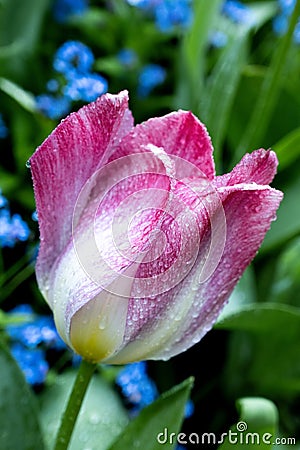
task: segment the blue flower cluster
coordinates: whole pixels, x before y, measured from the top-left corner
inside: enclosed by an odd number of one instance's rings
[[[2,139],[6,138],[8,134],[8,130],[4,122],[2,114],[0,112],[0,139]]]
[[[126,0],[129,4],[143,9],[149,11],[155,18],[155,23],[159,30],[165,33],[171,32],[177,27],[187,28],[191,24],[193,16],[192,9],[192,0]]]
[[[280,12],[275,18],[273,22],[273,28],[275,33],[279,35],[283,35],[287,31],[290,17],[294,9],[297,0],[278,0],[278,3]],[[296,26],[294,33],[294,42],[300,45],[300,19]]]
[[[2,195],[0,189],[0,248],[9,247],[14,247],[17,242],[22,241],[26,241],[30,234],[30,230],[26,222],[22,220],[21,216],[18,214],[11,214],[8,208],[8,203],[6,198]]]
[[[131,408],[130,412],[132,416],[137,415],[142,409],[156,400],[159,394],[156,386],[147,373],[147,365],[145,361],[132,363],[125,366],[118,374],[115,381],[120,388],[123,395]],[[192,416],[194,411],[194,403],[190,400],[186,403],[185,414],[185,418],[188,418]]]
[[[88,0],[56,0],[53,7],[53,15],[56,21],[60,23],[64,23],[72,16],[79,16],[83,14],[87,11],[89,4]]]
[[[129,48],[125,48],[120,50],[117,56],[117,58],[121,64],[125,66],[126,67],[133,67],[137,62],[137,55],[134,50],[133,50]]]
[[[146,362],[138,362],[126,365],[118,374],[116,378],[116,383],[121,389],[122,393],[131,407],[132,405],[131,413],[135,415],[146,406],[152,403],[158,396],[158,391],[156,385],[148,376]]]
[[[66,348],[64,343],[59,336],[56,330],[52,317],[35,315],[30,305],[21,305],[11,310],[11,317],[18,317],[21,315],[28,319],[24,322],[12,324],[6,327],[6,331],[10,338],[11,342],[11,351],[19,366],[23,372],[28,383],[32,385],[40,384],[44,382],[49,369],[49,365],[46,359],[46,350],[50,348],[58,350],[62,350]]]
[[[164,68],[159,65],[155,64],[149,64],[144,66],[139,75],[137,92],[140,97],[147,97],[154,88],[164,82],[166,78],[166,72]]]
[[[57,119],[62,117],[70,112],[72,102],[77,101],[90,102],[96,100],[96,98],[106,92],[108,87],[107,81],[100,75],[91,71],[94,63],[94,56],[90,48],[78,41],[67,41],[59,48],[54,56],[53,66],[55,71],[59,74],[63,75],[64,83],[62,87],[56,79],[49,80],[47,87],[48,91],[57,94],[42,94],[36,98],[38,109],[51,119]]]

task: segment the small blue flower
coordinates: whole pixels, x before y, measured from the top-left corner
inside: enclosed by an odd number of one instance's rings
[[[294,41],[296,44],[300,44],[300,21],[297,22],[299,23],[297,23],[294,31],[294,35],[293,37]]]
[[[0,139],[3,139],[7,137],[8,135],[8,129],[5,124],[3,118],[2,114],[0,112]]]
[[[157,28],[162,32],[166,33],[173,31],[174,27],[179,26],[185,28],[191,24],[193,17],[192,4],[192,0],[126,0],[129,4],[140,8],[146,10],[154,15]]]
[[[12,217],[7,209],[0,209],[0,247],[14,247],[15,244],[20,241],[26,241],[30,234],[30,230],[26,222],[24,222],[19,214],[14,214]]]
[[[226,45],[228,41],[228,36],[223,32],[218,30],[212,33],[211,34],[210,39],[210,43],[213,47],[217,48],[221,48],[225,46]]]
[[[137,55],[134,50],[127,48],[121,49],[117,56],[118,59],[121,64],[127,67],[132,67],[137,61]]]
[[[88,8],[89,4],[88,0],[56,0],[54,4],[53,11],[53,15],[56,21],[60,23],[66,22],[70,17],[75,15],[79,16],[85,13]]]
[[[89,102],[96,100],[99,96],[107,92],[108,85],[106,80],[98,74],[94,73],[83,75],[74,73],[72,78],[68,79],[68,82],[64,89],[64,95],[69,99],[75,101],[80,101],[78,100]]]
[[[191,417],[194,413],[195,408],[194,406],[194,402],[193,404],[192,400],[188,400],[187,404],[186,402],[185,411],[185,418],[187,419]]]
[[[287,31],[289,19],[288,16],[284,15],[285,14],[281,14],[277,16],[276,16],[273,21],[273,29],[276,34],[281,35],[282,35]]]
[[[49,366],[45,358],[45,353],[40,349],[36,349],[30,350],[25,347],[19,343],[14,343],[11,347],[11,352],[13,356],[17,362],[20,368],[24,374],[26,380],[29,384],[34,385],[40,384],[44,382],[49,369]]]
[[[50,79],[47,83],[47,89],[48,91],[53,93],[58,92],[60,85],[59,87],[59,83],[58,80],[54,79]]]
[[[161,31],[166,33],[173,30],[174,27],[179,26],[186,28],[190,26],[193,18],[193,14],[190,0],[163,0],[157,4],[154,12],[156,25]]]
[[[72,356],[72,366],[75,367],[79,367],[80,364],[82,360],[82,357],[79,355],[75,353],[73,353]]]
[[[62,96],[60,97],[55,97],[51,95],[47,94],[42,94],[36,97],[36,103],[37,107],[41,113],[53,120],[59,119],[65,116],[70,112],[71,106],[69,99]]]
[[[149,64],[144,67],[140,73],[139,77],[138,90],[138,94],[142,97],[148,96],[151,91],[157,86],[161,84],[165,81],[166,76],[166,72],[164,68],[158,65],[154,64]]]
[[[75,72],[80,72],[84,74],[89,72],[93,66],[94,60],[94,56],[90,48],[84,44],[78,41],[66,41],[56,52],[54,56],[53,65],[54,69],[58,72],[70,77]]]
[[[278,0],[278,3],[281,9],[283,14],[286,15],[291,15],[294,9],[296,2],[296,0]]]
[[[38,215],[37,211],[35,211],[31,214],[33,215],[31,216],[33,221],[38,222]]]
[[[137,413],[146,406],[152,403],[158,397],[158,391],[155,384],[148,376],[146,370],[146,364],[144,361],[126,365],[118,374],[116,378],[116,383],[121,389],[124,396],[129,403],[133,405],[133,413]]]
[[[32,309],[29,305],[21,305],[11,310],[11,315],[18,314],[30,314],[28,321],[20,323],[7,325],[6,330],[11,339],[22,344],[28,348],[31,349],[41,345],[48,348],[54,348],[57,350],[65,349],[66,347],[64,343],[58,334],[52,317],[48,316],[41,316],[35,315]]]
[[[280,8],[280,13],[274,18],[273,23],[273,29],[275,33],[279,36],[285,34],[288,28],[289,22],[290,17],[294,9],[297,0],[277,0]],[[300,44],[300,21],[299,19],[294,31],[294,41],[296,44]]]
[[[238,1],[234,0],[227,0],[223,3],[222,10],[223,14],[236,23],[246,24],[250,24],[250,25],[255,23],[255,18],[250,8],[246,5]]]

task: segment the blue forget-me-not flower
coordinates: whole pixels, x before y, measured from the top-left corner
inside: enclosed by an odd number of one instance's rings
[[[42,94],[36,98],[38,108],[43,113],[52,119],[57,119],[66,115],[71,111],[72,101],[79,101],[90,102],[96,100],[97,97],[107,92],[108,85],[106,80],[99,74],[91,71],[94,63],[94,55],[90,48],[81,42],[72,40],[66,42],[59,47],[54,56],[53,63],[53,67],[56,72],[63,75],[65,83],[61,86],[55,78],[50,79],[46,87],[52,94]]]
[[[57,333],[54,323],[53,318],[49,316],[41,316],[34,314],[30,305],[19,305],[10,312],[12,318],[22,315],[25,321],[7,325],[6,330],[11,342],[11,351],[27,381],[30,385],[40,384],[44,382],[49,369],[49,365],[46,358],[46,349],[64,350],[66,346]]]
[[[278,3],[280,12],[275,18],[273,22],[273,29],[275,33],[279,35],[283,35],[287,31],[290,17],[294,9],[297,0],[278,0]],[[296,25],[293,38],[295,43],[300,44],[300,18]]]
[[[139,75],[138,82],[138,93],[140,97],[144,97],[148,96],[153,89],[164,82],[166,77],[166,72],[164,68],[159,65],[155,64],[148,64],[142,69]]]
[[[66,22],[71,16],[79,16],[83,14],[87,11],[89,4],[88,0],[56,0],[53,7],[53,15],[56,21],[62,23]]]
[[[118,374],[116,378],[116,383],[121,389],[122,393],[130,405],[132,405],[132,415],[137,413],[146,406],[152,403],[158,396],[158,391],[156,385],[150,378],[147,373],[147,369],[146,362],[142,361],[126,365]]]
[[[8,208],[8,203],[6,198],[2,195],[0,189],[0,247],[14,247],[17,242],[22,241],[26,241],[30,234],[30,230],[27,224],[21,217],[19,214],[11,214]]]

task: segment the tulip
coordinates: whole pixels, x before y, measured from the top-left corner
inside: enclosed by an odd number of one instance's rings
[[[180,111],[149,120],[134,127],[126,91],[115,95],[107,94],[64,119],[37,150],[30,159],[40,231],[40,246],[36,268],[38,285],[54,314],[55,323],[62,338],[73,350],[92,362],[104,361],[113,365],[148,359],[168,359],[195,344],[213,326],[239,278],[258,250],[282,199],[282,193],[268,186],[276,173],[277,161],[275,153],[261,149],[245,155],[230,173],[220,176],[215,175],[211,140],[204,125],[190,112]]]

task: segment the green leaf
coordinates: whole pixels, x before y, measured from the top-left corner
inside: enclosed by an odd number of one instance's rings
[[[261,66],[246,66],[238,88],[233,107],[231,111],[231,118],[228,126],[227,139],[232,153],[236,150],[245,130],[245,124],[247,124],[250,116],[253,111],[253,100],[258,97],[265,74],[265,69]],[[288,89],[289,80],[287,79],[282,82],[282,87],[277,104],[265,136],[259,143],[259,147],[270,148],[287,134],[299,126],[300,118],[300,105],[299,100],[296,94]],[[254,147],[243,147],[240,154],[237,154],[233,159],[229,169],[238,162],[243,154],[254,150]]]
[[[273,270],[273,283],[271,289],[271,297],[273,302],[288,304],[295,306],[300,307],[300,297],[294,293],[300,292],[300,238],[298,237],[289,244],[280,255],[277,261],[275,276]]]
[[[20,183],[16,175],[9,172],[0,167],[0,173],[1,187],[2,193],[6,194],[6,192],[11,190],[15,191],[16,186]]]
[[[217,20],[221,6],[222,0],[199,0],[194,3],[194,18],[193,23],[186,35],[183,41],[181,52],[182,57],[180,59],[179,74],[180,78],[175,105],[180,108],[191,109],[197,112],[200,96],[203,91],[203,87],[205,72],[205,55],[211,32]]]
[[[274,442],[277,430],[278,416],[277,408],[274,403],[267,399],[258,397],[246,397],[238,400],[237,405],[240,415],[240,420],[230,430],[219,450],[226,450],[230,448],[234,448],[245,449],[251,448],[252,450],[261,449],[271,449],[270,445]]]
[[[241,155],[245,148],[258,148],[262,139],[265,135],[277,102],[279,97],[281,86],[290,46],[293,40],[294,31],[297,24],[300,11],[300,1],[297,1],[294,9],[289,21],[288,29],[281,39],[273,54],[271,62],[268,68],[258,97],[253,109],[252,113],[242,137],[240,145],[237,151],[237,155]]]
[[[19,0],[3,0],[0,10],[0,72],[2,76],[8,77],[20,81],[23,75],[25,67],[30,70],[28,58],[32,55],[37,44],[44,16],[50,2],[50,0],[28,0],[20,2]]]
[[[15,313],[15,314],[6,313],[0,309],[0,328],[4,328],[9,325],[21,324],[24,323],[29,322],[34,320],[34,316],[31,314],[19,314]]]
[[[292,337],[300,322],[300,309],[291,306],[276,304],[278,303],[260,303],[251,305],[245,306],[239,311],[225,317],[216,324],[216,328],[231,330],[241,330],[255,332],[269,333],[275,330],[278,332],[283,333]],[[286,323],[290,323],[290,328],[284,329]]]
[[[251,266],[247,268],[242,277],[239,281],[231,295],[227,304],[221,313],[218,318],[218,322],[223,321],[226,317],[230,317],[233,314],[238,312],[242,310],[247,305],[251,305],[256,301],[255,282],[254,273]]]
[[[251,11],[253,21],[243,24],[236,24],[225,18],[220,17],[218,24],[219,28],[230,38],[224,50],[220,55],[209,78],[206,88],[202,93],[200,102],[199,115],[206,125],[211,135],[216,150],[215,154],[216,166],[220,169],[221,154],[220,153],[231,114],[234,98],[236,94],[242,71],[246,62],[248,50],[248,39],[251,32],[261,26],[275,14],[276,10],[276,5],[272,2],[262,2],[259,4],[251,4],[247,5]]]
[[[247,5],[251,10],[251,12],[253,19],[248,25],[251,29],[258,29],[263,25],[269,20],[277,14],[278,10],[278,6],[276,1],[259,1],[261,2],[249,3]],[[246,25],[247,27],[247,22]]]
[[[36,106],[34,95],[26,91],[16,84],[4,78],[0,78],[0,89],[12,98],[24,108],[28,111],[33,113],[37,111]]]
[[[262,392],[266,395],[293,395],[300,392],[300,309],[296,307],[271,303],[249,305],[241,311],[226,317],[216,325],[216,328],[239,331],[240,336],[236,343],[233,359],[238,359],[242,348],[239,344],[244,348],[243,355],[248,354],[244,363],[243,382],[256,388],[256,392]],[[245,336],[247,349],[245,352]]]
[[[21,51],[32,49],[37,40],[42,18],[45,11],[49,4],[49,0],[27,0],[21,3],[17,0],[3,0],[0,9],[0,58],[10,56],[10,57]]]
[[[199,116],[205,123],[212,138],[215,150],[215,158],[217,169],[220,170],[221,150],[227,125],[230,117],[230,113],[233,103],[234,98],[240,78],[241,72],[246,61],[248,35],[237,28],[235,36],[231,40],[222,54],[214,68],[206,88],[201,98],[201,102],[199,108]]]
[[[297,160],[300,156],[300,128],[297,128],[284,137],[278,142],[272,146],[277,155],[279,162],[279,170],[282,170],[289,166]]]
[[[267,234],[260,250],[261,253],[268,251],[282,244],[300,233],[300,212],[299,203],[300,181],[299,175],[293,181],[292,179],[287,187],[281,187],[285,195],[277,212],[277,220],[273,222],[271,228]]]
[[[98,450],[106,450],[111,443],[127,424],[128,418],[119,398],[108,383],[99,375],[93,377],[82,405],[71,441],[69,450],[81,450],[84,448],[95,448]],[[72,370],[57,376],[55,384],[47,388],[41,395],[41,420],[47,446],[51,449],[60,423],[60,415],[63,411],[75,379],[76,371]]]
[[[35,146],[35,137],[39,134],[39,130],[35,130],[33,127],[34,121],[32,115],[20,108],[15,108],[14,113],[11,119],[11,125],[13,146],[13,150],[15,162],[19,173],[23,175],[27,170],[25,166],[27,161],[32,154]],[[18,200],[20,196],[18,193]]]
[[[174,433],[178,435],[183,420],[185,407],[187,401],[193,384],[193,379],[189,378],[179,385],[176,386],[164,394],[157,400],[142,411],[137,418],[131,421],[115,443],[111,446],[109,450],[130,450],[134,449],[153,450],[157,450],[162,448],[162,443],[164,449],[173,449],[176,444],[176,440],[170,438],[170,433]]]
[[[0,446],[1,450],[37,450],[35,449],[43,450],[44,446],[40,429],[35,401],[29,387],[26,382],[22,373],[14,360],[5,348],[0,342],[0,365],[1,369],[0,386]]]

